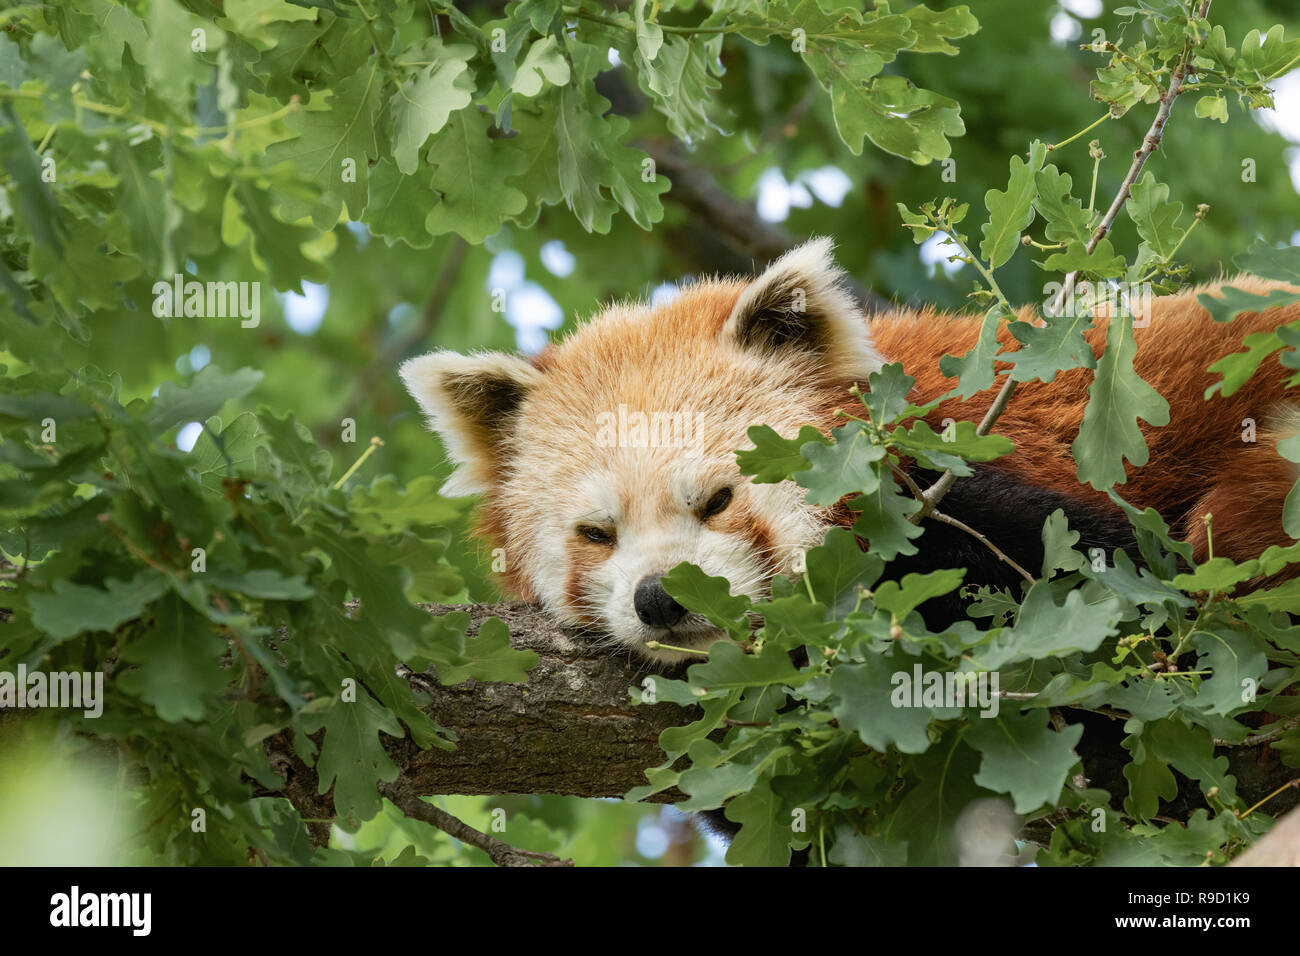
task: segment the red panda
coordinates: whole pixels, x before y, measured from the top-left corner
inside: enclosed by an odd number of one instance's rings
[[[700,280],[663,305],[615,304],[530,360],[499,353],[432,352],[404,362],[399,373],[457,466],[445,493],[482,495],[478,532],[505,553],[507,587],[523,599],[538,601],[565,623],[592,626],[615,649],[664,665],[680,664],[687,654],[645,647],[649,640],[702,649],[717,635],[708,623],[671,599],[659,577],[684,560],[728,579],[734,592],[759,598],[777,573],[792,572],[801,553],[819,544],[830,524],[853,524],[851,510],[810,506],[795,483],[755,484],[739,473],[734,451],[750,447],[748,426],[766,423],[787,438],[809,423],[825,432],[840,423],[835,411],[854,403],[847,390],[889,362],[900,362],[917,381],[910,399],[918,405],[947,393],[956,383],[939,372],[939,357],[971,349],[980,323],[968,316],[902,309],[867,319],[845,289],[828,240],[817,238],[791,251],[756,278]],[[1213,361],[1240,348],[1243,336],[1300,319],[1300,305],[1244,315],[1228,325],[1213,322],[1195,297],[1211,285],[1153,300],[1149,325],[1135,330],[1137,372],[1170,401],[1169,425],[1143,428],[1151,458],[1119,489],[1128,502],[1159,511],[1202,561],[1208,556],[1203,514],[1213,513],[1213,553],[1240,561],[1255,557],[1268,545],[1290,543],[1281,526],[1282,506],[1297,474],[1269,443],[1241,441],[1242,420],[1270,421],[1284,396],[1287,371],[1271,359],[1231,398],[1203,399]],[[1129,521],[1106,495],[1078,482],[1071,447],[1085,410],[1090,373],[1077,369],[1059,373],[1053,383],[1023,382],[994,430],[1014,441],[1015,451],[956,481],[941,509],[980,531],[1023,566],[1039,567],[1043,519],[1063,507],[1084,548],[1134,548]],[[917,554],[892,561],[890,573],[966,566],[968,584],[1010,585],[1015,574],[965,531],[927,520]],[[936,432],[946,419],[980,421],[993,398],[993,389],[964,402],[946,400],[926,417]],[[1100,355],[1107,322],[1102,315],[1086,338]],[[926,622],[960,614],[959,604],[930,606]],[[1245,275],[1230,283],[1259,292],[1270,285]],[[1019,346],[1004,328],[998,337],[1006,350]]]

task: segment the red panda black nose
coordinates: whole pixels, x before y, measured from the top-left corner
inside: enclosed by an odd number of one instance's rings
[[[660,576],[651,574],[643,577],[636,587],[634,595],[634,606],[639,619],[645,624],[652,627],[671,627],[680,621],[687,613],[685,608],[678,603],[665,591],[660,582]]]

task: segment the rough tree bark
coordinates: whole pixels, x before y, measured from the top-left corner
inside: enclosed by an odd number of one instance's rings
[[[488,617],[497,616],[509,627],[513,647],[535,651],[540,659],[527,684],[467,682],[451,686],[440,685],[433,673],[407,677],[432,697],[429,712],[460,739],[456,751],[394,747],[394,756],[410,781],[422,793],[486,794],[509,793],[556,793],[595,797],[617,797],[646,782],[644,770],[664,762],[657,735],[664,729],[691,721],[699,712],[668,703],[633,705],[628,691],[652,672],[595,648],[592,641],[558,626],[535,606],[517,602],[467,607],[430,606],[431,614],[463,609],[471,614],[471,635]],[[682,797],[675,790],[654,798],[664,803]]]
[[[456,610],[469,612],[471,636],[490,617],[500,618],[509,628],[513,647],[535,651],[540,659],[526,684],[488,683],[472,680],[447,687],[439,683],[435,673],[405,675],[415,689],[431,695],[426,711],[459,739],[455,750],[421,750],[409,739],[380,738],[402,775],[402,787],[420,795],[546,793],[615,798],[646,782],[644,770],[664,762],[657,738],[662,730],[694,720],[699,710],[666,703],[633,705],[628,691],[652,672],[594,647],[594,643],[558,626],[536,606],[515,602],[469,606],[426,606],[434,615]],[[317,773],[297,756],[286,734],[278,734],[267,742],[271,765],[286,779],[282,794],[309,820],[321,821],[333,816],[332,794],[319,795]],[[329,833],[328,823],[309,823],[314,839],[323,844]],[[674,802],[684,795],[672,788],[649,799],[653,802]]]

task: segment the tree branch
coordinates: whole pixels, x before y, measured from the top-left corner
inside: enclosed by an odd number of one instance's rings
[[[519,849],[499,839],[472,828],[457,818],[435,806],[420,799],[404,776],[400,776],[394,783],[379,783],[379,792],[393,803],[408,817],[428,823],[463,842],[481,849],[499,866],[573,866],[572,859],[563,860],[551,854]]]
[[[378,353],[357,378],[339,415],[340,419],[354,417],[363,404],[371,400],[374,387],[380,379],[393,374],[394,367],[414,348],[427,340],[440,321],[470,247],[462,238],[453,237],[451,245],[442,261],[442,265],[416,326]]]
[[[490,616],[499,618],[509,627],[512,647],[537,652],[540,661],[524,684],[468,681],[452,685],[441,685],[434,671],[419,675],[402,666],[398,673],[430,701],[422,707],[457,741],[455,750],[420,749],[411,739],[380,738],[414,794],[476,795],[550,793],[592,797],[617,797],[646,782],[645,769],[663,764],[664,754],[658,743],[660,731],[696,720],[700,711],[667,703],[633,705],[628,692],[654,673],[613,655],[605,647],[559,626],[536,606],[518,602],[465,606],[426,606],[430,613],[469,612],[471,636]],[[314,771],[301,762],[285,735],[276,735],[270,746],[272,766],[287,779],[283,792],[309,818],[329,817],[329,799],[316,796]],[[649,802],[674,802],[685,798],[682,792],[672,789],[648,798]]]
[[[663,198],[682,207],[690,217],[690,229],[675,237],[671,246],[693,250],[692,258],[716,264],[716,270],[722,272],[743,272],[754,266],[764,266],[797,245],[800,241],[785,228],[762,219],[753,204],[737,199],[723,188],[711,174],[696,166],[676,147],[652,142],[642,142],[637,145],[654,160],[656,171],[665,173],[673,185]],[[891,310],[894,304],[850,277],[845,284],[861,303],[868,315]],[[710,247],[701,249],[702,242]]]
[[[456,750],[420,749],[408,738],[380,737],[402,776],[380,791],[409,816],[428,822],[489,853],[497,862],[538,864],[538,860],[468,826],[418,799],[422,795],[552,793],[589,797],[617,797],[646,782],[644,770],[664,763],[658,734],[697,719],[700,711],[667,703],[633,705],[628,692],[654,673],[610,654],[595,641],[559,626],[536,606],[516,602],[467,606],[430,606],[430,613],[469,612],[471,636],[490,616],[502,619],[510,629],[512,647],[536,651],[540,660],[524,684],[469,682],[444,687],[433,672],[420,675],[403,668],[400,674],[431,701],[422,707],[458,739]],[[279,788],[255,793],[287,797],[305,819],[317,846],[327,842],[333,810],[332,793],[320,794],[318,778],[282,732],[266,742],[271,766],[286,782]],[[1226,756],[1246,806],[1273,793],[1268,812],[1282,812],[1300,801],[1300,789],[1277,790],[1294,776],[1294,770],[1281,765],[1265,741],[1258,746],[1216,746],[1216,755]],[[1110,790],[1118,806],[1128,788],[1121,771],[1128,760],[1121,722],[1084,712],[1069,717],[1085,724],[1086,731],[1077,749],[1091,784]],[[1165,806],[1172,815],[1185,817],[1206,803],[1196,783],[1182,780],[1178,797]],[[684,798],[675,788],[650,797],[648,802],[675,802]],[[1006,693],[1007,701],[1023,696]]]

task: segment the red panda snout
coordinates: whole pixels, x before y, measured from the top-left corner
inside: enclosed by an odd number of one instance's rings
[[[771,578],[781,563],[775,535],[784,529],[775,514],[770,522],[758,516],[764,507],[798,505],[788,494],[754,494],[737,473],[720,477],[729,465],[719,462],[697,474],[690,453],[649,454],[647,450],[630,450],[616,473],[604,473],[582,484],[587,496],[578,496],[557,515],[554,526],[538,528],[537,549],[556,535],[566,516],[573,526],[565,537],[563,586],[556,590],[557,569],[553,563],[530,563],[525,572],[537,580],[545,604],[570,623],[588,627],[602,644],[663,666],[684,663],[725,635],[700,615],[689,612],[664,589],[662,577],[684,561],[696,565],[708,575],[727,578],[733,593],[756,599],[765,595]],[[601,534],[586,534],[596,521]],[[801,534],[798,545],[808,545]]]
[[[686,609],[667,593],[663,586],[661,575],[651,574],[643,578],[637,585],[634,592],[634,608],[641,621],[648,626],[659,628],[670,628],[680,622],[688,613]]]

